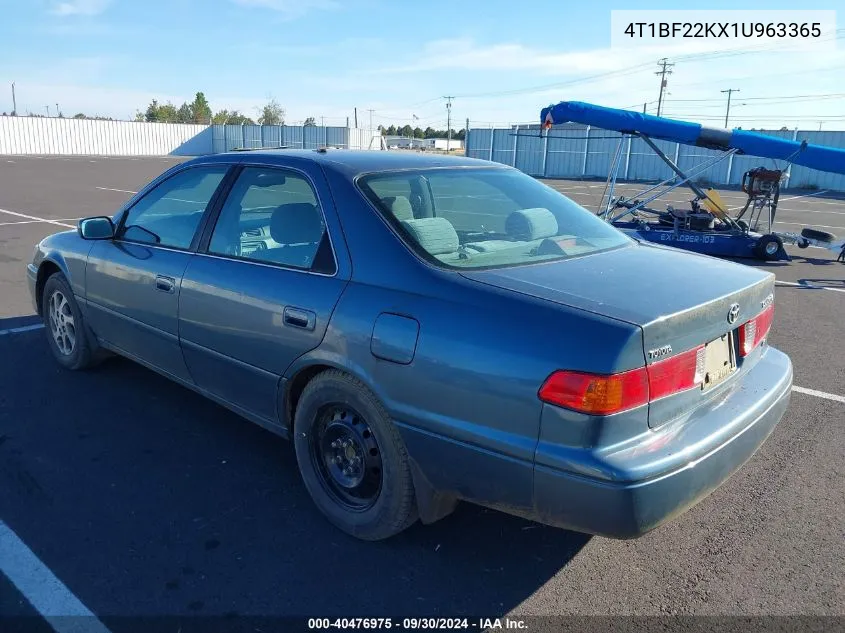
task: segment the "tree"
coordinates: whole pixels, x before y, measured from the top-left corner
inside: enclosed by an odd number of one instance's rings
[[[208,102],[203,92],[197,92],[195,96],[195,100],[190,104],[189,108],[190,116],[189,121],[195,123],[208,123],[212,117],[212,112]]]
[[[423,138],[436,138],[436,132],[433,128],[429,126],[424,130],[424,134]]]
[[[453,137],[454,139],[463,141],[466,137],[466,130],[464,129],[460,129],[457,133],[453,133]]]
[[[416,138],[420,138],[420,139],[424,138],[424,134],[422,129],[418,127],[415,127],[413,131],[413,136]]]
[[[254,121],[241,113],[237,110],[230,111],[223,109],[212,116],[212,123],[217,124],[244,125],[254,125]]]
[[[391,125],[387,128],[386,135],[391,136],[393,136],[397,135],[397,129],[395,125]]]
[[[85,119],[87,118],[85,114],[83,113],[76,113],[73,118],[76,119]],[[136,121],[137,119],[137,114],[136,116]]]
[[[397,131],[400,136],[409,137],[413,134],[413,130],[410,125],[406,125],[404,126]]]
[[[302,125],[311,127],[312,126],[316,126],[315,118],[313,117],[307,117]]]
[[[144,115],[144,120],[148,122],[155,122],[159,121],[159,106],[157,100],[153,99],[147,109]]]
[[[168,119],[174,122],[183,123],[189,123],[193,122],[193,116],[192,107],[186,103],[183,103],[179,108],[172,113]]]
[[[261,109],[261,113],[257,122],[262,125],[284,125],[285,110],[275,99],[271,98],[269,102]]]

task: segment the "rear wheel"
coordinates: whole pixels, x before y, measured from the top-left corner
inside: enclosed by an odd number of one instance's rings
[[[782,240],[777,235],[768,234],[759,238],[754,250],[756,257],[766,261],[773,261],[778,259],[779,253],[783,246]]]
[[[397,534],[412,524],[417,517],[409,460],[403,441],[380,402],[359,380],[340,371],[328,370],[313,378],[305,388],[298,402],[294,421],[296,458],[305,484],[314,502],[330,522],[351,535],[364,540],[381,540]]]
[[[810,239],[823,242],[832,242],[836,240],[836,236],[830,233],[813,229],[808,228],[804,228],[801,232],[801,236]]]
[[[87,336],[85,323],[68,282],[61,273],[55,272],[44,284],[42,299],[42,316],[51,350],[56,360],[64,367],[73,370],[85,369],[95,364],[96,359]]]

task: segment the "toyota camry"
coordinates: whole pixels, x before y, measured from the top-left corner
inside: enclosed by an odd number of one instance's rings
[[[29,286],[55,359],[69,370],[82,370],[113,354],[130,358],[293,442],[299,470],[316,507],[341,530],[368,541],[391,537],[419,519],[426,524],[448,515],[459,501],[473,502],[555,526],[617,538],[637,537],[700,501],[746,462],[769,436],[788,405],[792,376],[790,358],[766,344],[774,313],[774,275],[753,268],[633,240],[560,193],[517,170],[485,161],[399,152],[358,152],[328,149],[237,152],[197,158],[173,167],[141,190],[112,216],[81,219],[77,230],[55,234],[38,243],[28,270]]]

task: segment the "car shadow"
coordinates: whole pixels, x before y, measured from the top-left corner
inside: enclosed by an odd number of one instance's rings
[[[215,615],[322,615],[351,616],[398,614],[457,616],[504,614],[521,603],[568,564],[589,541],[589,536],[552,528],[464,503],[454,514],[431,526],[415,525],[395,538],[375,543],[360,542],[335,529],[319,514],[301,483],[291,445],[209,401],[130,361],[115,358],[88,372],[68,372],[57,367],[40,331],[0,338],[0,353],[10,361],[0,366],[0,384],[7,385],[0,409],[0,504],[4,519],[89,609],[102,616]]]

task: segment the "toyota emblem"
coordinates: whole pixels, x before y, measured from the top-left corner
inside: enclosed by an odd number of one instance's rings
[[[738,317],[740,312],[740,308],[739,304],[735,303],[730,306],[727,318],[729,324],[734,324]]]

